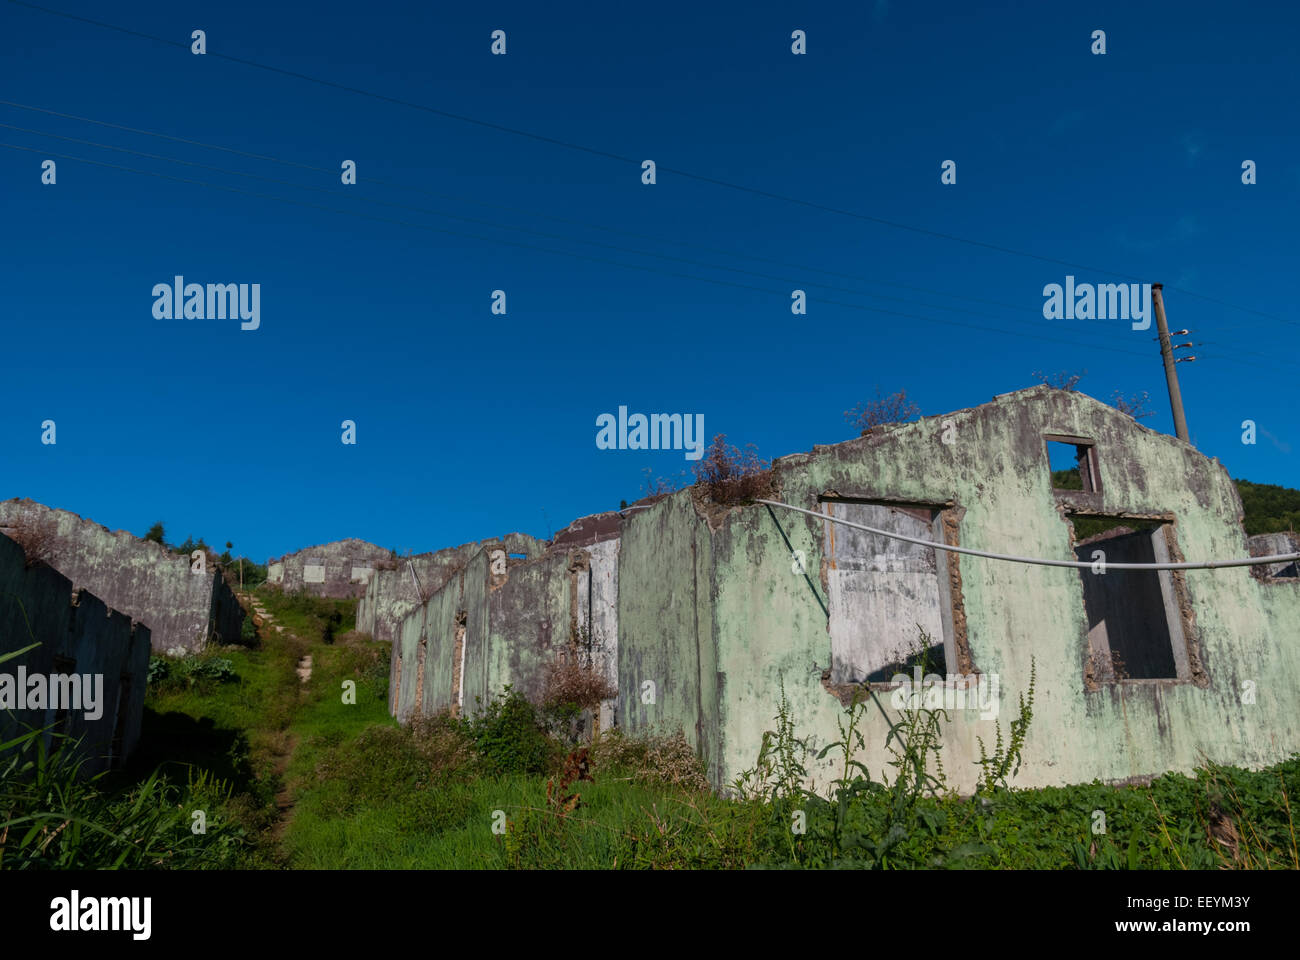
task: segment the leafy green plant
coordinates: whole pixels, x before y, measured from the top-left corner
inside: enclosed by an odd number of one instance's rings
[[[1007,789],[1009,776],[1013,776],[1019,771],[1024,743],[1033,715],[1032,711],[1036,678],[1036,663],[1031,657],[1031,671],[1028,691],[1019,695],[1018,716],[1009,723],[1009,739],[1005,744],[999,721],[995,721],[996,738],[993,753],[988,755],[983,739],[977,737],[981,756],[978,762],[982,771],[978,792],[991,793],[999,788]]]
[[[476,697],[477,712],[464,720],[466,731],[474,742],[477,751],[487,764],[499,772],[540,773],[546,770],[555,752],[550,739],[532,704],[508,683],[501,692],[485,705]]]
[[[224,819],[219,812],[230,796],[230,786],[202,772],[192,776],[184,787],[170,783],[157,770],[129,789],[114,791],[102,786],[106,773],[84,776],[85,759],[76,740],[58,733],[45,731],[32,729],[0,755],[0,869],[235,868],[251,846],[242,828]],[[204,810],[206,833],[199,835],[191,831],[193,810]]]

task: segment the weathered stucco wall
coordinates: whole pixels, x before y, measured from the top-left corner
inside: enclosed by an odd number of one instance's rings
[[[961,556],[955,560],[958,635],[985,686],[998,675],[1003,732],[1036,664],[1035,712],[1017,785],[1121,779],[1195,766],[1202,753],[1216,760],[1260,766],[1288,755],[1300,738],[1300,607],[1292,584],[1258,582],[1245,567],[1178,574],[1179,605],[1189,638],[1190,679],[1087,683],[1090,650],[1081,571]],[[836,739],[841,705],[823,678],[831,664],[825,579],[825,521],[761,505],[731,509],[711,528],[693,506],[689,489],[625,521],[620,570],[620,673],[624,724],[631,729],[682,727],[709,758],[714,782],[725,783],[754,762],[784,686],[799,731],[816,749]],[[922,504],[949,511],[960,545],[994,552],[1074,560],[1068,511],[1163,518],[1172,530],[1176,561],[1242,557],[1248,553],[1235,488],[1224,469],[1179,440],[1145,429],[1123,414],[1082,394],[1037,388],[998,398],[994,403],[879,431],[866,437],[778,461],[774,469],[784,503],[818,511],[820,496]],[[1044,440],[1049,433],[1093,440],[1101,477],[1100,493],[1053,492]],[[956,709],[945,726],[943,762],[951,783],[969,790],[978,778],[979,735],[992,744],[995,717]],[[884,721],[874,708],[866,714],[867,765],[874,771],[888,771]],[[628,694],[647,679],[659,682],[659,699],[652,709]],[[832,775],[829,760],[809,768],[822,787]],[[807,577],[792,560],[791,550],[805,551]]]
[[[991,748],[1000,722],[1004,737],[1035,671],[1034,711],[1017,786],[1127,779],[1195,767],[1202,757],[1257,767],[1290,755],[1300,736],[1300,580],[1256,577],[1246,568],[1132,574],[1052,567],[961,555],[830,525],[825,513],[933,541],[997,553],[1071,561],[1109,550],[1112,561],[1238,559],[1248,554],[1236,487],[1218,462],[1082,394],[1040,387],[996,398],[991,404],[874,431],[865,437],[777,460],[772,471],[777,498],[817,516],[759,505],[726,508],[707,502],[698,486],[626,511],[575,520],[538,558],[503,561],[484,548],[401,624],[394,711],[406,717],[417,703],[427,712],[451,705],[460,689],[467,711],[510,684],[537,700],[548,666],[575,637],[589,643],[588,660],[617,680],[618,696],[602,706],[602,728],[612,722],[632,732],[684,732],[703,756],[713,783],[724,787],[754,764],[784,691],[797,732],[812,748],[806,763],[814,787],[827,789],[837,757],[815,761],[816,752],[837,739],[845,705],[855,693],[873,696],[887,716],[897,716],[895,683],[862,681],[917,657],[938,658],[940,673],[963,675],[944,726],[942,756],[950,785],[969,792],[979,777],[980,737]],[[1053,490],[1047,439],[1091,447],[1086,490]],[[861,722],[867,750],[858,757],[879,777],[890,772],[885,719],[873,703]],[[1075,535],[1075,518],[1108,517],[1100,532],[1086,540]],[[1290,540],[1249,543],[1255,555],[1293,550]],[[919,621],[931,643],[906,648],[911,638],[905,619]],[[416,679],[423,639],[424,682]],[[1144,646],[1164,637],[1168,652]],[[1125,576],[1142,589],[1119,590]]]
[[[268,561],[268,582],[278,585],[286,592],[304,591],[321,596],[336,598],[359,597],[365,593],[368,582],[380,565],[394,560],[391,551],[362,540],[350,538],[299,550]]]
[[[696,515],[688,490],[661,501],[652,507],[632,514],[625,520],[620,545],[618,616],[619,626],[618,657],[619,725],[630,731],[684,732],[699,752],[715,782],[724,774],[718,667],[712,610],[713,592],[711,540],[705,523]],[[775,712],[765,705],[763,720]]]
[[[154,649],[162,653],[170,649],[199,650],[209,637],[218,642],[238,643],[244,612],[219,571],[206,564],[204,573],[193,572],[189,558],[170,553],[162,545],[138,539],[125,531],[114,531],[64,510],[54,510],[28,500],[0,501],[0,533],[19,524],[49,532],[47,563],[70,578],[76,587],[86,589],[115,609],[149,626]]]
[[[427,714],[453,706],[475,712],[509,685],[537,703],[544,699],[548,667],[563,657],[593,667],[609,680],[616,679],[617,619],[617,540],[606,540],[583,547],[555,547],[531,559],[510,556],[522,542],[507,538],[482,544],[467,565],[401,622],[394,669],[394,715],[406,720],[418,705]],[[601,723],[612,723],[615,698],[604,702]]]
[[[45,564],[27,567],[22,547],[0,534],[0,653],[15,651],[37,641],[41,646],[0,665],[0,672],[16,679],[21,666],[29,675],[74,674],[103,676],[96,717],[90,720],[85,709],[69,711],[61,732],[83,740],[84,775],[92,775],[131,756],[140,736],[150,645],[150,629],[113,610],[89,592],[75,590],[71,580]],[[52,707],[44,710],[0,710],[0,742],[6,741],[22,730],[54,724],[57,711]],[[114,738],[120,740],[114,755]]]

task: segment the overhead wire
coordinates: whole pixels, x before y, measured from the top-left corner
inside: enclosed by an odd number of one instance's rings
[[[687,179],[880,225],[1047,263],[1142,282],[1142,278],[1129,274],[911,225],[834,206],[740,184],[658,163],[657,169]],[[215,51],[206,51],[206,56],[269,72],[488,129],[623,163],[639,164],[637,159],[612,152],[453,112],[299,72]],[[10,4],[185,50],[191,49],[187,43],[20,0],[7,0]],[[1168,284],[1166,289],[1176,289],[1181,293],[1219,305],[1264,317],[1281,323],[1294,324],[1298,322],[1210,297]]]

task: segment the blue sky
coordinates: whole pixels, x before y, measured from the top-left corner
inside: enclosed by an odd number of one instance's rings
[[[191,533],[258,559],[348,535],[419,552],[519,529],[543,537],[572,519],[641,496],[645,470],[668,477],[691,467],[680,451],[597,450],[596,417],[617,411],[703,414],[705,430],[773,457],[852,437],[842,413],[881,390],[905,389],[929,416],[1034,384],[1034,371],[1088,370],[1079,388],[1097,397],[1149,391],[1152,429],[1173,432],[1155,336],[1124,321],[1045,321],[1042,288],[1073,274],[1079,282],[1162,281],[1172,328],[1192,328],[1198,362],[1178,365],[1192,441],[1240,478],[1296,486],[1294,244],[1300,152],[1295,122],[1297,7],[1279,4],[1002,3],[995,12],[960,3],[563,5],[314,4],[48,1],[51,8],[172,41],[171,45],[0,0],[0,100],[117,125],[112,128],[0,103],[0,254],[5,352],[0,390],[0,497],[27,496],[139,534],[161,518],[176,541]],[[179,274],[194,283],[260,283],[261,328],[242,332],[236,320],[154,318],[152,288]],[[597,154],[450,118],[448,113],[593,149]],[[791,315],[792,289],[808,291],[808,315]],[[192,30],[206,30],[208,56],[189,53]],[[56,159],[57,184],[41,184],[41,160]],[[641,184],[641,159],[660,165],[654,186]],[[340,183],[341,161],[357,162],[358,184]],[[494,29],[506,30],[507,55],[489,53]],[[806,30],[807,55],[791,54],[792,30]],[[40,444],[43,420],[57,422],[57,444]],[[1256,161],[1258,184],[1241,184],[1242,161]],[[1242,444],[1242,420],[1257,421],[1258,443]],[[941,162],[957,162],[957,184],[940,183]],[[507,292],[507,315],[489,312],[495,289]],[[425,111],[339,88],[346,87],[434,108]],[[344,419],[356,421],[357,444],[340,443]],[[1093,30],[1106,31],[1106,55],[1091,54]],[[86,164],[86,159],[213,186]]]

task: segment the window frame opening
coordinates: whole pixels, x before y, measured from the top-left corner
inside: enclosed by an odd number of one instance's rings
[[[1176,559],[1175,520],[1172,515],[1148,516],[1069,512],[1063,518],[1070,524],[1072,553],[1081,561],[1094,563],[1091,568],[1077,568],[1086,633],[1085,689],[1092,691],[1103,686],[1196,683],[1200,678],[1199,657],[1186,601],[1186,584],[1181,571],[1105,570],[1105,563],[1132,562],[1166,563]],[[1153,622],[1163,626],[1155,642],[1168,645],[1168,661],[1163,647],[1155,651],[1134,646],[1136,637],[1150,637]],[[1108,524],[1108,528],[1080,537],[1077,528],[1091,529]],[[1147,605],[1134,608],[1133,603],[1141,604],[1144,593]],[[1146,675],[1131,675],[1133,669]]]
[[[962,676],[978,673],[972,665],[964,630],[959,630],[958,624],[964,624],[959,570],[955,553],[933,548],[920,548],[933,554],[939,631],[925,652],[928,662],[922,665],[915,651],[900,659],[896,658],[858,677],[845,673],[853,665],[845,663],[842,650],[843,634],[836,627],[835,619],[840,610],[834,599],[837,552],[837,537],[842,538],[847,528],[830,520],[836,504],[878,507],[905,512],[925,524],[925,532],[908,534],[939,543],[950,544],[948,530],[955,527],[961,511],[955,510],[952,503],[920,502],[827,494],[817,498],[820,511],[827,517],[823,521],[824,586],[828,597],[827,630],[831,637],[831,660],[824,676],[829,687],[842,691],[858,688],[889,692],[899,685],[892,677],[901,674],[911,677],[916,667],[922,666],[923,675]],[[942,663],[934,663],[936,649],[942,649]],[[884,524],[865,521],[866,525],[884,528]],[[854,532],[869,537],[879,537],[862,531]]]

